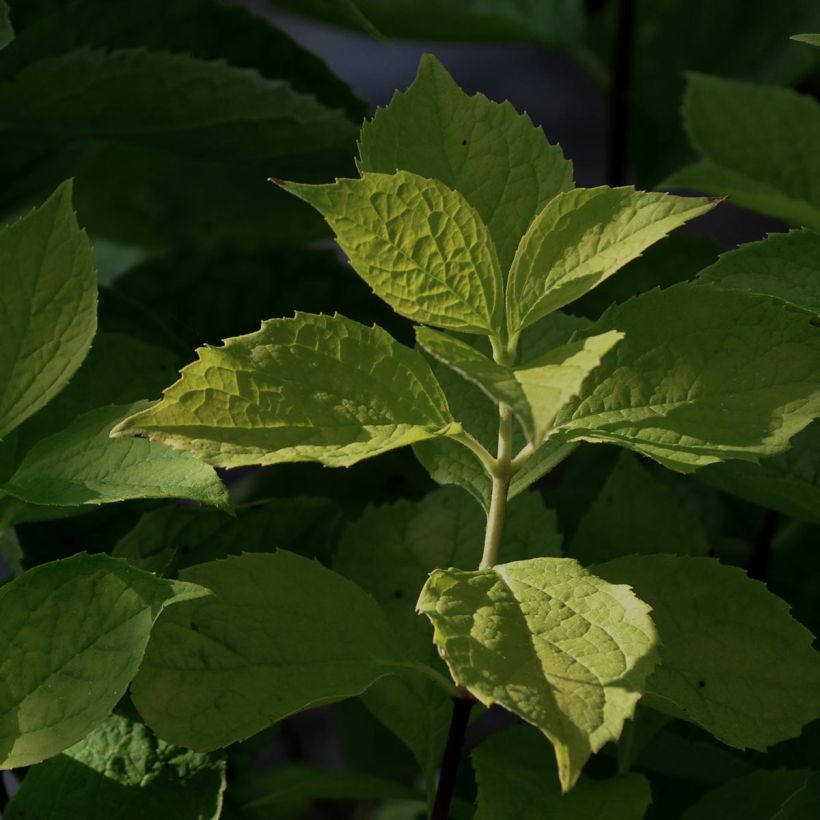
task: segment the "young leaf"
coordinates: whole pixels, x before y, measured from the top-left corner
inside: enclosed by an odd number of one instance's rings
[[[595,566],[595,572],[614,583],[630,583],[640,597],[650,603],[661,640],[661,664],[647,683],[647,703],[664,712],[698,724],[731,747],[761,749],[798,734],[804,725],[820,716],[820,654],[812,648],[812,637],[806,628],[790,617],[788,605],[739,569],[722,565],[713,559],[660,555],[630,556]]]
[[[534,218],[516,251],[507,285],[507,316],[510,335],[514,336],[530,324],[577,299],[595,287],[672,230],[714,207],[714,202],[705,199],[675,197],[662,193],[635,191],[632,187],[614,188],[603,187],[572,190],[557,196]]]
[[[785,450],[791,437],[805,427],[820,411],[820,332],[805,318],[761,296],[684,283],[667,289],[645,293],[631,301],[610,309],[587,333],[618,329],[626,337],[590,376],[579,399],[573,400],[559,415],[556,425],[565,437],[614,442],[649,455],[665,465],[682,472],[730,458],[753,460]]]
[[[172,746],[157,738],[141,723],[121,715],[114,715],[101,724],[84,739],[56,757],[34,767],[27,773],[22,786],[4,812],[6,820],[23,820],[34,817],[44,820],[59,820],[70,817],[106,817],[110,820],[141,820],[163,816],[186,820],[217,820],[220,815],[225,779],[225,761],[223,756],[200,754]]]
[[[213,469],[188,453],[177,451],[156,442],[137,439],[110,439],[110,432],[123,418],[148,406],[144,401],[133,405],[110,405],[84,413],[58,432],[39,441],[25,455],[14,473],[1,487],[6,492],[27,503],[56,506],[109,503],[136,498],[186,498],[226,509],[230,509],[230,500],[226,489]]]
[[[733,462],[711,465],[696,472],[695,476],[706,483],[769,509],[775,509],[797,518],[820,523],[820,423],[815,421],[792,439],[790,447],[780,454],[761,460],[759,464]]]
[[[571,400],[577,397],[589,375],[600,366],[605,355],[623,338],[624,334],[614,330],[597,335],[585,336],[554,349],[515,369],[515,377],[521,386],[532,411],[533,423],[530,440],[536,447],[540,446],[550,432],[557,415]]]
[[[494,334],[500,331],[503,320],[503,284],[495,249],[487,229],[475,209],[458,193],[436,180],[401,171],[393,174],[366,174],[360,179],[343,179],[327,185],[304,185],[290,182],[282,183],[283,187],[316,208],[327,220],[353,267],[375,292],[399,313],[415,321],[469,333]]]
[[[433,479],[440,484],[455,484],[467,490],[486,511],[489,507],[492,484],[489,476],[479,459],[462,445],[444,437],[440,437],[413,445],[414,453]],[[498,423],[498,411],[482,391],[442,364],[434,361],[433,370],[446,395],[454,417],[490,452],[497,446]],[[557,440],[542,445],[513,478],[510,486],[509,497],[513,498],[551,469],[571,452],[574,445]],[[516,429],[513,435],[513,449],[517,453],[525,444],[523,432]]]
[[[805,770],[792,771],[780,770],[776,771],[759,771],[730,781],[707,793],[683,814],[682,820],[719,820],[731,816],[743,817],[747,820],[808,820],[820,813],[820,774]]]
[[[162,402],[119,423],[112,435],[143,434],[154,440],[189,450],[212,465],[226,467],[299,461],[317,461],[329,466],[348,466],[362,459],[435,436],[455,434],[460,429],[451,416],[444,394],[421,355],[403,346],[378,327],[369,328],[338,315],[333,317],[297,313],[294,318],[265,321],[258,332],[226,340],[224,346],[198,348],[198,360],[183,369],[180,380],[166,390]]]
[[[192,584],[162,580],[105,555],[80,555],[36,567],[0,588],[0,619],[4,641],[0,659],[0,769],[27,766],[57,754],[77,742],[109,715],[138,669],[154,622],[167,605],[200,597],[208,592]]]
[[[335,168],[355,137],[355,128],[340,110],[326,108],[309,95],[298,93],[285,81],[267,79],[254,70],[232,67],[221,61],[196,59],[190,56],[137,49],[108,50],[83,48],[37,61],[0,84],[0,106],[6,114],[5,128],[20,132],[37,133],[65,138],[76,135],[128,142],[202,158],[221,159],[227,154],[238,155],[246,162],[297,157],[302,165]],[[82,87],[81,97],[72,91]]]
[[[471,753],[478,787],[476,820],[541,820],[546,817],[564,820],[642,820],[651,800],[650,785],[643,775],[632,773],[601,780],[582,777],[570,794],[562,795],[548,747],[535,731],[525,726],[515,726],[492,735]]]
[[[703,161],[672,176],[662,184],[667,187],[688,187],[719,195],[728,195],[736,204],[820,231],[820,158],[816,149],[820,139],[820,107],[816,100],[788,89],[741,82],[691,73],[683,105],[685,124],[692,145],[703,155]]]
[[[438,484],[455,484],[467,490],[487,512],[493,483],[479,459],[465,447],[447,438],[440,437],[414,445],[414,454]],[[491,453],[497,445],[498,423],[498,411],[480,389],[458,376],[453,370],[437,362],[433,362],[433,370],[446,395],[454,416],[459,418],[465,430],[470,433]],[[570,454],[575,445],[557,439],[541,445],[534,454],[513,477],[509,491],[509,498],[514,498]],[[517,452],[526,444],[523,432],[515,428],[513,432],[513,451]]]
[[[132,700],[146,722],[162,739],[200,751],[209,751],[249,737],[294,712],[361,694],[376,681],[409,663],[376,602],[358,587],[314,561],[281,550],[273,554],[248,554],[192,567],[181,572],[182,579],[209,587],[216,597],[169,610],[158,624],[139,674],[132,687]]]
[[[558,412],[572,398],[577,395],[584,381],[591,371],[600,364],[601,358],[622,338],[622,334],[612,331],[558,347],[515,370],[495,362],[470,345],[454,337],[426,328],[416,328],[416,337],[420,347],[477,386],[497,403],[502,402],[509,404],[521,423],[528,441],[537,447],[544,441]]]
[[[793,230],[786,234],[771,234],[764,240],[743,245],[735,250],[722,254],[716,262],[702,271],[699,276],[700,281],[709,282],[726,289],[738,289],[771,296],[801,309],[820,315],[820,235],[808,230]]]
[[[574,786],[589,755],[617,737],[644,690],[645,681],[655,665],[657,636],[647,606],[625,586],[614,586],[598,578],[570,559],[538,558],[471,572],[452,569],[433,572],[419,597],[418,609],[429,617],[434,627],[434,640],[449,667],[454,680],[487,706],[497,703],[539,728],[554,745],[562,792]]]
[[[393,173],[400,169],[436,179],[460,193],[484,221],[497,251],[502,274],[506,276],[518,243],[535,215],[556,195],[572,188],[572,163],[565,159],[559,146],[549,144],[540,127],[536,128],[526,114],[518,114],[509,102],[494,103],[481,94],[466,96],[435,56],[426,53],[421,59],[416,79],[406,92],[396,92],[387,108],[377,110],[372,120],[363,124],[359,144],[360,158],[358,165],[361,172]]]
[[[670,553],[688,555],[705,555],[709,549],[706,533],[700,522],[687,507],[683,499],[661,480],[640,464],[637,458],[627,451],[622,451],[618,460],[597,497],[581,521],[571,544],[570,555],[586,565],[636,553]]]
[[[66,182],[40,207],[0,232],[0,438],[5,438],[8,433],[52,399],[66,384],[85,358],[96,329],[96,281],[91,248],[85,233],[79,227],[71,207],[71,182]]]

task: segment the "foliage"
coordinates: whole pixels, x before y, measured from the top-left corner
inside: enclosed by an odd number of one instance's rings
[[[200,0],[117,8],[100,0],[0,2],[0,90],[4,184],[0,193],[0,562],[0,763],[23,778],[6,817],[300,818],[314,801],[355,801],[361,818],[612,818],[813,817],[820,802],[820,658],[812,642],[820,568],[806,547],[820,524],[820,189],[818,104],[807,94],[747,80],[791,81],[810,75],[817,38],[815,9],[796,2],[724,57],[689,56],[696,28],[708,43],[725,35],[725,8],[704,24],[681,3],[639,4],[633,148],[640,151],[655,117],[669,144],[635,165],[639,180],[654,180],[683,162],[676,66],[699,70],[686,78],[682,124],[700,160],[666,178],[666,187],[695,188],[708,198],[617,186],[576,187],[565,151],[511,105],[464,93],[436,57],[424,55],[414,82],[356,129],[365,106],[323,63],[271,24],[238,6]],[[613,8],[588,15],[582,3],[282,2],[270,4],[370,35],[558,44],[598,75],[607,61]],[[666,238],[727,198],[792,226],[724,253],[688,233]],[[346,770],[328,771],[304,747],[303,721],[317,719]],[[471,772],[459,750],[471,711],[476,722]],[[646,51],[664,47],[671,57],[652,77]],[[333,236],[346,261],[310,243]]]

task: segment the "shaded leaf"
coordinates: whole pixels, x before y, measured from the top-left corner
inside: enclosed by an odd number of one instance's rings
[[[285,81],[267,79],[254,70],[232,67],[221,61],[199,60],[189,56],[136,49],[107,50],[84,48],[47,58],[20,69],[10,81],[0,82],[0,104],[7,113],[6,129],[35,132],[63,138],[80,136],[124,141],[207,159],[221,159],[227,154],[242,158],[243,163],[258,160],[272,161],[293,155],[331,168],[355,137],[355,129],[342,112],[323,107],[312,97],[297,92]]]
[[[781,771],[759,771],[728,782],[705,795],[684,813],[682,820],[719,820],[726,817],[728,812],[753,820],[808,820],[820,811],[820,774],[808,771]]]
[[[62,54],[83,47],[117,49],[142,47],[154,51],[181,52],[202,60],[222,58],[235,67],[257,69],[263,76],[273,79],[285,79],[298,91],[314,94],[320,102],[330,107],[345,108],[356,120],[365,113],[363,104],[353,96],[348,86],[332,74],[324,62],[299,45],[284,32],[249,10],[238,6],[226,6],[210,0],[178,0],[171,7],[162,0],[144,0],[137,5],[115,6],[102,0],[73,0],[50,7],[48,14],[40,14],[21,32],[12,49],[7,50],[0,59],[0,74],[11,75],[37,60]]]
[[[85,234],[79,227],[71,207],[71,183],[63,183],[42,206],[0,232],[0,414],[0,438],[4,437],[24,420],[50,401],[66,384],[86,356],[96,328],[96,280],[91,249]]]
[[[661,640],[661,663],[647,683],[647,703],[654,708],[700,725],[729,746],[760,749],[797,735],[805,724],[820,716],[820,654],[813,649],[811,633],[790,617],[788,605],[739,569],[722,565],[713,559],[658,555],[625,557],[595,567],[595,572],[615,583],[630,583],[640,597],[650,603]]]
[[[680,496],[658,476],[640,464],[637,458],[628,452],[623,451],[594,502],[581,520],[571,544],[570,555],[585,564],[589,564],[636,553],[669,553],[687,555],[703,555],[708,552],[709,546],[706,534],[701,524]]]
[[[735,250],[722,254],[718,260],[700,273],[699,279],[727,289],[738,289],[771,296],[798,308],[820,315],[820,235],[806,229],[782,234],[771,234],[764,240],[743,245]]]
[[[132,687],[132,700],[146,722],[162,739],[200,751],[208,751],[251,736],[288,715],[304,709],[358,695],[382,677],[407,664],[403,652],[374,600],[354,584],[311,560],[281,550],[273,554],[249,554],[191,567],[180,573],[184,580],[207,585],[215,594],[207,603],[181,606],[169,611],[157,626],[139,674]]]
[[[108,503],[136,498],[186,498],[229,510],[230,502],[226,489],[213,469],[187,453],[174,450],[160,443],[137,439],[111,439],[109,435],[113,427],[125,417],[144,408],[145,402],[132,405],[109,405],[84,413],[55,434],[39,440],[26,454],[13,474],[2,487],[5,491],[27,503],[56,506]]]
[[[820,423],[815,421],[793,438],[790,447],[782,453],[763,459],[757,464],[738,462],[710,465],[695,474],[697,478],[725,492],[738,496],[768,509],[774,509],[796,518],[820,523]]]
[[[91,817],[103,815],[111,820],[142,820],[147,817],[173,816],[179,820],[216,820],[220,815],[225,779],[225,762],[222,756],[200,754],[172,746],[157,738],[143,725],[125,716],[114,715],[101,724],[84,739],[61,754],[31,769],[3,815],[10,820],[24,820],[35,817],[45,820],[62,820],[68,817]]]
[[[338,509],[330,499],[293,496],[286,499],[272,499],[249,508],[239,509],[234,517],[228,517],[217,511],[193,507],[164,506],[146,513],[140,518],[136,526],[116,543],[112,554],[127,559],[137,567],[160,574],[173,575],[181,568],[245,552],[269,552],[281,547],[313,557],[329,557],[329,544],[335,543],[340,526]]]
[[[626,337],[591,375],[580,398],[570,403],[556,421],[565,437],[608,441],[635,449],[682,473],[729,458],[750,460],[784,451],[790,438],[804,428],[820,410],[820,332],[805,318],[767,299],[738,291],[724,291],[711,286],[683,283],[662,291],[654,290],[609,310],[586,334],[618,328]]]
[[[745,83],[697,74],[691,74],[683,106],[686,129],[693,146],[703,157],[703,161],[670,177],[662,185],[695,188],[711,194],[726,195],[736,204],[794,223],[820,230],[820,161],[816,147],[820,140],[820,105],[812,98],[787,89]]]
[[[81,555],[33,568],[0,589],[0,621],[4,642],[0,663],[0,754],[2,769],[30,765],[57,754],[83,738],[109,715],[139,667],[154,622],[166,605],[202,596],[208,591],[193,585],[160,579],[129,566],[126,562],[99,555]]]
[[[642,820],[651,800],[649,784],[643,775],[632,773],[602,780],[596,780],[582,777],[569,794],[562,794],[548,747],[537,733],[527,727],[517,726],[497,733],[482,742],[472,753],[478,788],[476,820],[541,820],[546,817],[562,820]]]

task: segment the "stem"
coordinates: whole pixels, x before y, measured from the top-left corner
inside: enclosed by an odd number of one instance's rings
[[[507,404],[501,404],[499,410],[499,429],[497,457],[495,461],[496,469],[492,477],[492,487],[490,507],[488,514],[483,553],[479,569],[487,569],[497,562],[506,511],[508,491],[512,473],[512,410]]]
[[[607,184],[614,187],[623,184],[626,178],[628,143],[629,135],[634,29],[634,0],[618,0],[616,41],[615,45],[612,78],[609,100],[609,122],[607,156]]]
[[[465,430],[457,435],[450,437],[455,441],[466,447],[478,457],[485,469],[490,475],[494,474],[496,467],[495,461],[492,456],[474,436]]]
[[[475,700],[460,697],[453,699],[453,711],[445,749],[434,803],[431,815],[431,820],[448,820],[450,806],[454,792],[457,773],[470,713]]]

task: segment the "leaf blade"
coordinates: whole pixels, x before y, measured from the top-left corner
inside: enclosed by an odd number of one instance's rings
[[[412,320],[469,333],[497,333],[503,321],[501,275],[495,249],[486,227],[477,213],[460,194],[436,180],[401,171],[391,174],[366,174],[359,180],[342,179],[327,185],[303,185],[295,183],[281,183],[284,188],[317,209],[327,220],[355,270],[394,310]]]
[[[62,184],[42,206],[0,232],[0,310],[0,439],[58,394],[79,367],[90,347],[96,328],[96,280],[91,249],[85,233],[80,229],[71,206],[71,182]]]
[[[266,321],[259,332],[226,340],[224,346],[199,348],[197,361],[183,368],[180,380],[166,391],[161,403],[118,424],[113,435],[146,434],[150,439],[187,449],[214,466],[230,467],[298,461],[318,461],[328,466],[346,466],[365,458],[421,440],[458,431],[442,391],[424,360],[414,351],[404,347],[378,327],[368,328],[338,315],[334,317],[297,313],[294,318]],[[206,392],[210,401],[201,403]]]

